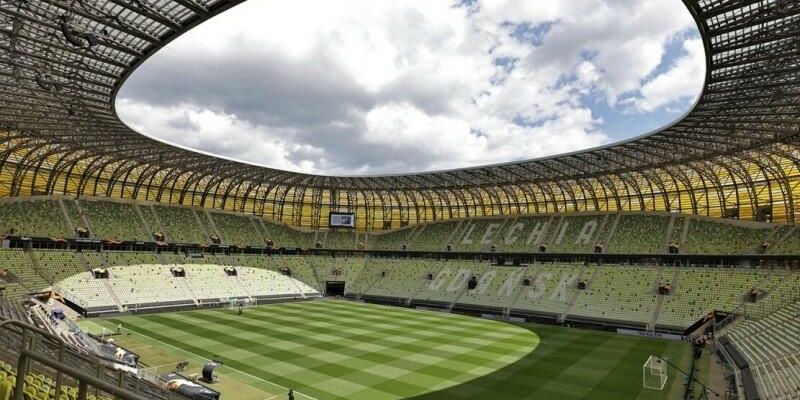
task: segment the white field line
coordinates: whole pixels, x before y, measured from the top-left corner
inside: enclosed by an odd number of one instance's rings
[[[174,349],[184,353],[189,354],[197,358],[206,359],[206,358],[194,353],[189,351],[164,342],[146,335],[139,332],[134,329],[129,328],[125,328],[160,344]],[[237,369],[232,367],[224,366],[227,368],[237,372],[238,373],[263,382],[276,387],[287,392],[289,388],[283,386],[265,379],[253,375]],[[295,391],[295,394],[305,397],[312,400],[321,400],[312,396],[301,393],[302,392]],[[273,399],[274,397],[269,398]]]

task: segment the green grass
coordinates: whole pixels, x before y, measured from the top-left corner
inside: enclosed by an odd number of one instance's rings
[[[223,371],[249,378],[247,384],[260,385],[269,393],[281,392],[265,381],[294,389],[319,400],[383,400],[412,398],[423,400],[476,399],[526,399],[657,400],[679,398],[683,391],[681,380],[662,392],[641,389],[642,365],[650,354],[658,354],[688,367],[690,348],[684,343],[618,335],[600,332],[530,324],[513,324],[475,318],[340,301],[316,301],[249,308],[242,317],[229,310],[197,311],[118,318],[105,321],[115,325],[119,323],[132,332],[132,339],[161,345],[165,350],[174,351],[176,346],[194,357],[221,358],[226,362]],[[244,399],[229,390],[221,390],[224,399]]]

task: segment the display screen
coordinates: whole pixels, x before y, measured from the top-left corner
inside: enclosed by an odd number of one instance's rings
[[[355,215],[352,213],[330,213],[329,218],[329,227],[340,227],[355,228]]]

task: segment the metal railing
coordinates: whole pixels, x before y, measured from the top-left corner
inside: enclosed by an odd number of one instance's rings
[[[78,393],[77,400],[87,400],[90,385],[123,400],[147,400],[146,398],[130,391],[107,383],[99,379],[73,368],[68,365],[58,361],[53,360],[42,354],[25,349],[21,351],[19,358],[17,370],[17,376],[15,384],[15,393],[14,400],[24,400],[24,388],[25,382],[24,378],[28,371],[30,359],[57,370],[59,375],[66,374],[78,380]],[[55,398],[60,398],[61,388],[61,383],[57,380],[55,391]]]
[[[0,322],[0,332],[8,334],[5,339],[10,343],[18,345],[19,350],[15,352],[12,345],[5,346],[7,351],[14,353],[18,357],[15,386],[14,400],[24,400],[25,378],[32,370],[31,361],[35,362],[51,370],[55,377],[53,386],[54,398],[60,398],[65,389],[67,380],[77,382],[78,390],[78,400],[86,400],[89,393],[89,386],[93,387],[97,390],[123,400],[147,400],[147,398],[122,387],[124,379],[121,372],[115,373],[113,377],[106,374],[105,368],[95,361],[69,351],[66,343],[59,337],[41,328],[16,320],[7,320]],[[93,376],[84,371],[95,371],[97,376]],[[79,367],[75,364],[86,364],[85,368]]]

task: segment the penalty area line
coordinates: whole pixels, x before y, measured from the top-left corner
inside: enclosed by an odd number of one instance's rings
[[[162,345],[193,356],[202,359],[207,359],[207,358],[192,352],[164,342],[142,333],[134,329],[127,327],[125,329],[135,332],[140,335],[158,343]],[[224,367],[237,372],[238,373],[263,382],[276,387],[287,392],[289,388],[262,378],[229,366]],[[313,400],[321,400],[314,397],[295,390],[294,393],[303,397]],[[271,399],[277,397],[277,395],[270,398]]]

